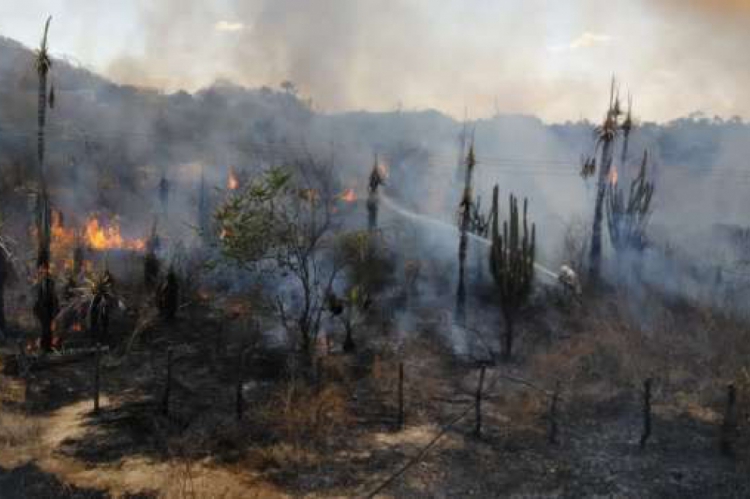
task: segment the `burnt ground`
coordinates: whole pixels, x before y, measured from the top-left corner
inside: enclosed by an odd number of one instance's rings
[[[250,348],[243,370],[243,420],[236,420],[237,348],[242,341],[228,333],[217,348],[215,322],[192,318],[165,329],[157,328],[128,353],[116,349],[102,361],[102,411],[94,415],[91,400],[92,358],[35,371],[27,392],[24,380],[10,375],[2,376],[0,443],[0,498],[71,497],[359,497],[368,495],[431,442],[451,420],[471,406],[477,378],[476,365],[456,359],[438,346],[433,333],[427,330],[396,352],[387,347],[393,338],[380,338],[373,327],[370,342],[355,355],[324,354],[306,377],[299,374],[296,359],[280,349],[257,343]],[[481,437],[474,436],[474,410],[448,430],[429,452],[380,493],[388,497],[750,497],[750,478],[746,442],[738,443],[735,457],[726,457],[717,450],[722,408],[712,403],[697,408],[659,393],[654,401],[653,435],[645,449],[640,449],[641,413],[639,393],[622,386],[597,383],[563,390],[559,421],[559,443],[551,446],[547,440],[548,397],[535,388],[500,376],[526,379],[533,375],[524,362],[488,368]],[[405,365],[406,426],[401,431],[395,429],[397,363],[402,359]],[[162,413],[167,343],[173,346],[173,375],[168,416]]]

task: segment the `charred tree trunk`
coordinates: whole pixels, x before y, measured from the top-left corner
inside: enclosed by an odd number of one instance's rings
[[[37,294],[34,312],[40,324],[41,334],[41,347],[43,351],[48,352],[52,350],[53,336],[52,324],[57,311],[57,300],[54,281],[46,269],[42,271],[37,284]]]
[[[514,319],[511,314],[505,314],[505,333],[503,336],[503,341],[502,356],[504,360],[508,361],[512,358],[512,354],[514,339]]]
[[[346,335],[345,340],[343,344],[343,351],[347,353],[352,353],[356,351],[356,346],[353,339],[353,328],[352,324],[348,323],[345,326],[346,331]]]
[[[644,381],[643,388],[643,428],[642,435],[640,439],[640,447],[644,448],[651,434],[651,396],[652,380],[649,378]]]
[[[612,141],[607,139],[603,144],[601,156],[602,159],[600,167],[597,185],[597,193],[595,203],[595,209],[592,230],[592,238],[590,252],[590,266],[589,268],[590,276],[593,282],[598,281],[601,271],[602,247],[602,227],[604,212],[604,203],[607,190],[607,185],[612,163]]]
[[[384,183],[384,179],[379,170],[378,156],[376,155],[372,171],[370,175],[368,190],[367,211],[368,209],[368,228],[370,232],[376,231],[378,226],[379,198],[378,189]]]
[[[109,310],[106,302],[104,298],[100,296],[95,296],[91,305],[90,332],[92,339],[97,343],[106,344],[108,341],[109,319]]]
[[[177,311],[179,307],[179,285],[177,275],[171,267],[164,281],[160,287],[157,298],[158,303],[157,304],[162,317],[169,322],[171,322],[175,319]]]
[[[371,191],[368,197],[367,203],[368,217],[368,230],[372,232],[376,231],[378,226],[378,220],[379,202],[378,195],[376,191]]]
[[[45,136],[46,110],[48,101],[47,86],[48,73],[52,64],[47,51],[47,37],[51,17],[46,22],[42,43],[37,55],[36,64],[37,73],[39,78],[38,95],[38,121],[37,144],[39,187],[37,199],[36,225],[38,242],[37,255],[37,265],[38,285],[35,312],[41,326],[41,346],[44,351],[51,351],[52,345],[52,322],[57,309],[54,282],[50,275],[51,211],[46,184],[45,165]]]
[[[729,384],[727,388],[727,404],[723,422],[721,427],[720,442],[720,451],[726,456],[732,456],[734,452],[733,446],[737,425],[736,398],[736,389],[734,384]]]
[[[462,199],[459,208],[459,214],[460,218],[459,223],[460,235],[458,257],[459,269],[456,308],[455,314],[457,323],[462,324],[465,322],[466,295],[465,282],[465,269],[468,244],[468,233],[470,228],[472,205],[472,184],[473,170],[476,164],[473,144],[471,145],[466,160],[466,172],[464,188]]]
[[[155,253],[150,251],[145,255],[144,262],[144,285],[148,291],[152,291],[157,287],[160,268],[160,263]]]

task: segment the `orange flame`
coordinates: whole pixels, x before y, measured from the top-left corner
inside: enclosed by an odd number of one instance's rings
[[[233,167],[230,167],[227,182],[227,189],[232,191],[239,189],[239,180]]]
[[[618,182],[618,172],[617,167],[613,165],[611,168],[609,176],[609,182],[612,186],[616,186]]]
[[[145,249],[145,240],[141,239],[126,239],[122,236],[120,227],[116,220],[109,224],[101,224],[97,217],[91,216],[86,223],[84,231],[84,238],[89,247],[95,250],[100,250],[123,249],[137,251],[141,251]]]
[[[76,243],[76,235],[74,230],[63,225],[61,215],[56,211],[52,211],[51,238],[51,253],[54,255],[67,255],[71,253]]]
[[[357,196],[354,190],[355,189],[350,188],[346,190],[339,196],[341,200],[347,203],[352,203],[356,201],[357,201]]]
[[[388,179],[389,175],[389,168],[385,163],[381,162],[379,162],[377,166],[378,172],[381,178],[381,179],[385,180]]]

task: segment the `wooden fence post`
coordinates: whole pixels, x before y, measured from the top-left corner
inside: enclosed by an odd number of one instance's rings
[[[399,363],[399,370],[398,393],[398,406],[397,427],[399,430],[403,429],[404,423],[404,392],[403,388],[404,380],[404,368],[403,363]]]
[[[94,380],[94,413],[98,415],[100,408],[100,369],[101,347],[100,343],[97,342],[96,346],[95,357]]]
[[[552,397],[549,410],[549,423],[548,442],[552,445],[557,444],[558,427],[557,420],[557,409],[559,401],[560,385],[560,381],[556,381],[555,388]]]
[[[168,416],[169,414],[169,401],[171,389],[172,367],[172,349],[170,346],[167,350],[167,364],[165,386],[162,402],[162,411],[163,415]]]
[[[652,379],[648,378],[644,380],[643,387],[643,428],[640,440],[640,447],[644,448],[651,434],[651,397]]]
[[[736,404],[736,390],[734,384],[729,384],[727,387],[727,404],[725,412],[724,419],[721,429],[720,440],[720,445],[721,451],[724,455],[729,456],[733,455],[733,442],[737,423]]]
[[[479,378],[478,384],[475,397],[475,415],[476,419],[475,436],[480,438],[481,434],[482,418],[481,411],[482,393],[485,376],[486,367],[483,364],[480,369]]]

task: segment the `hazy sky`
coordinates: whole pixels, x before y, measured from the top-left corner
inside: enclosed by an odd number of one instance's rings
[[[120,82],[149,85],[171,91],[181,88],[193,91],[223,77],[248,86],[277,86],[284,79],[295,81],[303,95],[312,97],[317,108],[328,111],[355,109],[435,108],[458,116],[483,117],[499,111],[535,114],[552,121],[601,117],[612,73],[634,94],[637,115],[644,119],[662,121],[700,110],[709,114],[750,116],[750,0],[329,0],[138,0],[124,1],[63,0],[0,0],[0,34],[37,46],[46,14],[54,15],[50,36],[51,50]]]

